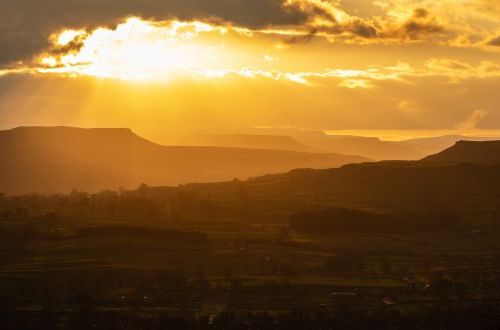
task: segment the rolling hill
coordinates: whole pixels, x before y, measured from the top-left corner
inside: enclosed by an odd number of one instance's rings
[[[296,168],[324,168],[337,167],[347,163],[365,162],[367,158],[332,154],[310,153],[276,150],[268,150],[233,148],[209,147],[162,146],[141,138],[128,129],[88,129],[64,127],[22,127],[0,132],[0,153],[2,157],[0,164],[0,192],[17,194],[34,192],[41,193],[65,192],[74,188],[89,191],[122,187],[131,188],[143,183],[151,185],[175,185],[193,182],[207,182],[228,180],[286,171]]]
[[[247,200],[252,200],[255,208],[268,208],[276,212],[286,212],[329,207],[345,207],[390,212],[417,212],[449,210],[469,212],[477,212],[479,207],[485,214],[500,214],[500,141],[475,142],[461,141],[454,146],[436,155],[430,156],[418,161],[388,161],[346,165],[339,168],[325,169],[297,169],[287,173],[261,176],[242,183],[227,182],[223,183],[185,185],[182,189],[208,195],[215,200],[238,200],[238,191],[244,188]]]

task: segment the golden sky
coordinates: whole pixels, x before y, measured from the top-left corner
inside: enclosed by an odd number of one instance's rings
[[[500,3],[496,0],[342,0],[250,0],[217,1],[213,0],[79,1],[47,0],[43,6],[36,0],[6,0],[5,9],[0,14],[0,128],[24,125],[125,126],[160,141],[193,133],[238,132],[253,127],[291,127],[380,136],[390,139],[457,132],[480,135],[496,133],[500,128]]]

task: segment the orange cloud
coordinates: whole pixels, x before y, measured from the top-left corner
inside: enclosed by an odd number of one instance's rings
[[[309,70],[302,68],[302,61],[295,61],[293,70],[280,68],[286,60],[274,61],[268,50],[255,47],[250,51],[240,48],[241,42],[264,39],[263,33],[277,41],[293,37],[308,36],[295,30],[277,29],[253,30],[222,23],[170,20],[160,22],[144,20],[139,18],[129,18],[113,28],[98,27],[92,30],[63,30],[50,36],[51,47],[32,63],[3,69],[0,75],[23,73],[40,73],[70,76],[88,76],[128,80],[170,80],[175,77],[204,78],[217,79],[234,76],[250,79],[261,78],[312,86],[332,83],[350,89],[369,89],[377,87],[377,81],[393,81],[406,82],[412,77],[442,76],[453,82],[471,78],[500,77],[500,64],[489,61],[483,61],[475,65],[449,58],[432,58],[422,66],[414,66],[401,62],[394,66],[377,65],[354,69],[348,68]],[[416,38],[426,29],[432,30],[430,23],[425,29],[421,22],[433,22],[434,18],[425,9],[417,8],[403,22],[407,22],[392,30],[388,29],[384,34],[400,38]],[[322,18],[329,18],[340,24],[349,25],[351,17],[333,5],[320,0],[288,0],[289,6],[300,6],[301,10],[313,12],[316,7]],[[378,30],[377,34],[383,35],[383,30]]]

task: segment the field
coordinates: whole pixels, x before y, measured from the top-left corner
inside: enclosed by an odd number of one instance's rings
[[[229,306],[246,311],[269,310],[285,310],[300,306],[329,306],[347,300],[359,307],[384,304],[383,299],[389,297],[395,307],[432,297],[435,283],[441,280],[460,281],[467,290],[469,299],[475,299],[484,294],[481,282],[498,278],[497,263],[499,258],[500,244],[498,233],[465,232],[452,235],[445,233],[433,233],[409,236],[378,234],[341,234],[309,235],[289,230],[285,224],[251,224],[233,221],[175,223],[167,221],[152,221],[149,227],[184,232],[202,232],[208,239],[197,244],[180,240],[171,241],[160,238],[119,234],[96,235],[87,237],[75,235],[79,227],[88,227],[94,225],[133,225],[133,219],[111,218],[75,218],[59,219],[52,229],[58,236],[31,239],[18,250],[3,251],[0,271],[3,295],[9,295],[47,280],[67,289],[71,295],[73,277],[89,274],[79,284],[96,285],[95,278],[102,278],[111,288],[103,290],[88,290],[88,294],[110,308],[118,301],[123,302],[137,297],[154,296],[150,303],[156,308],[164,307],[182,309],[187,308],[199,313],[199,305],[216,298],[221,306]],[[178,300],[168,302],[169,291],[162,288],[171,284],[173,276],[183,283],[183,295],[194,294],[187,305]],[[36,225],[37,219],[26,219],[18,224],[3,222],[4,227]],[[148,285],[137,285],[137,279],[152,278]],[[454,292],[449,297],[459,299]],[[234,295],[246,297],[236,299]]]
[[[95,328],[106,328],[122,319],[124,328],[163,329],[158,324],[185,324],[179,328],[239,328],[248,323],[267,324],[269,329],[280,328],[289,329],[303,321],[308,327],[318,321],[318,328],[335,328],[324,324],[345,324],[339,328],[353,329],[356,322],[379,323],[381,330],[398,319],[409,327],[428,328],[417,320],[431,320],[449,312],[460,326],[462,315],[481,315],[475,309],[497,308],[500,295],[500,232],[488,211],[463,212],[451,222],[441,221],[439,213],[385,215],[333,209],[333,215],[363,217],[396,225],[392,228],[371,226],[369,230],[362,225],[338,231],[335,226],[323,228],[322,213],[297,213],[291,200],[273,204],[272,199],[255,209],[242,191],[236,199],[217,195],[212,199],[184,193],[164,196],[163,191],[138,191],[118,195],[108,192],[93,196],[75,192],[69,195],[4,199],[0,233],[4,239],[0,244],[0,295],[5,317],[2,324],[26,323],[26,328],[32,328],[49,316],[48,324],[59,324],[62,328],[82,324],[81,319],[95,319]],[[397,221],[410,224],[410,220],[431,224],[413,232],[401,229]],[[307,224],[314,220],[316,229],[298,225],[292,218]],[[434,221],[446,225],[433,227]],[[333,219],[341,226],[342,219]]]

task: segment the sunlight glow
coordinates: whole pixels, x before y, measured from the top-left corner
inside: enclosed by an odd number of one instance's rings
[[[414,78],[437,75],[455,82],[473,77],[500,77],[500,64],[484,60],[478,64],[471,64],[446,58],[432,58],[419,68],[401,61],[391,66],[374,65],[360,68],[327,68],[325,63],[325,69],[303,70],[303,62],[288,56],[287,48],[276,47],[278,40],[283,45],[293,37],[303,38],[308,36],[296,30],[251,30],[227,24],[173,20],[157,22],[133,17],[125,20],[113,28],[100,27],[93,30],[65,30],[51,37],[52,47],[38,58],[36,64],[23,68],[27,72],[50,73],[74,77],[86,76],[124,80],[155,81],[169,81],[177,77],[192,79],[216,79],[233,76],[249,79],[267,79],[311,86],[321,86],[326,79],[334,79],[337,86],[349,89],[372,89],[377,87],[378,82],[387,81],[403,81]],[[312,4],[316,6],[323,3],[315,0],[289,0],[290,4],[303,6],[307,9]],[[263,40],[267,39],[269,33],[281,37],[267,43],[249,45],[256,40],[257,33]],[[337,21],[346,20],[337,9],[327,6],[326,11]]]
[[[85,35],[86,32],[83,30],[65,30],[56,36],[55,43],[59,46],[65,46],[72,42],[79,37]]]
[[[179,70],[195,70],[215,62],[220,54],[224,49],[194,39],[202,33],[209,33],[224,34],[228,30],[224,27],[215,26],[200,22],[185,22],[173,21],[166,23],[157,23],[134,18],[129,18],[115,29],[99,28],[89,33],[84,31],[66,30],[59,34],[55,40],[55,46],[63,46],[75,44],[74,48],[60,54],[47,54],[41,57],[40,62],[46,67],[41,71],[123,79],[162,79]]]

